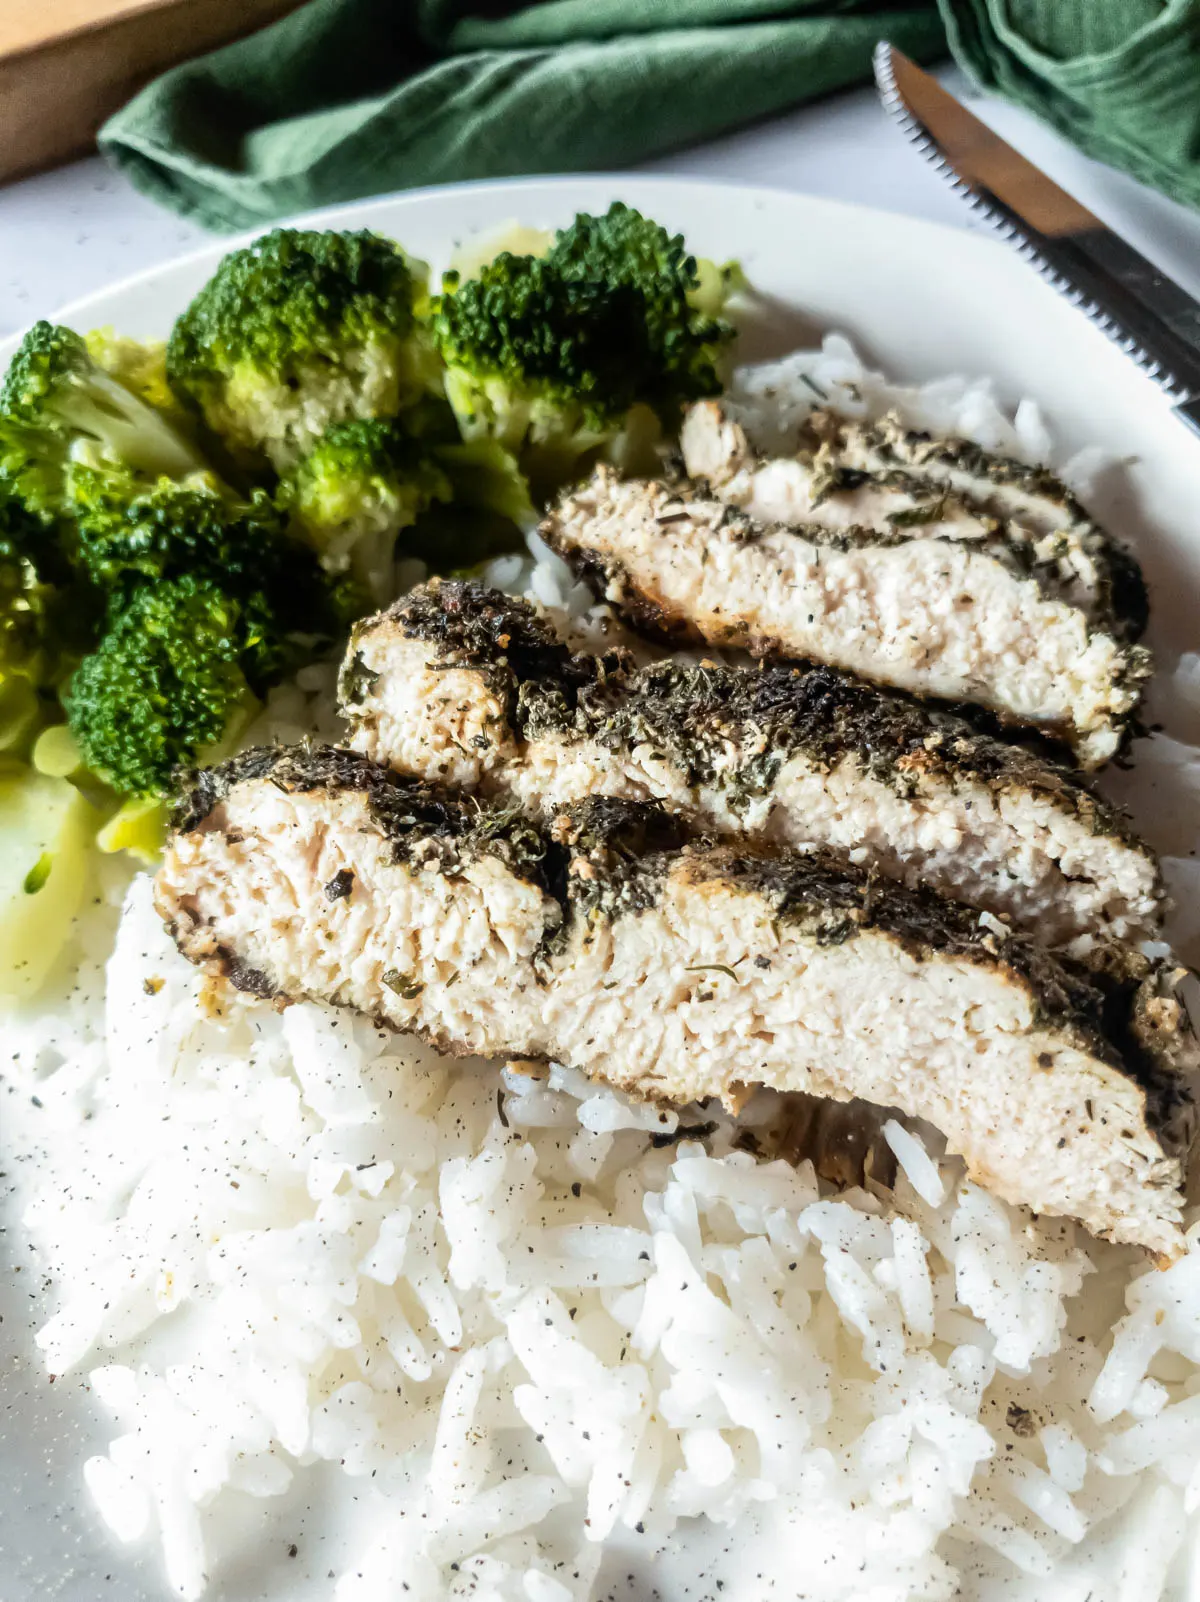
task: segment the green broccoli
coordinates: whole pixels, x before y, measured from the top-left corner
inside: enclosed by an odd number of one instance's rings
[[[208,471],[177,481],[165,477],[151,482],[85,459],[73,462],[68,476],[67,505],[77,527],[75,558],[92,580],[103,588],[123,590],[139,580],[178,576],[185,571],[197,571],[238,584],[261,582],[264,570],[279,570],[287,549],[303,564],[308,554],[290,540],[283,549],[280,519],[268,495],[260,489],[242,500]]]
[[[682,235],[670,236],[665,229],[621,202],[615,202],[602,218],[579,213],[571,226],[558,234],[545,260],[565,281],[607,286],[612,291],[631,292],[637,297],[650,363],[639,379],[638,399],[667,414],[681,403],[718,393],[723,385],[719,364],[723,346],[733,338],[734,328],[721,317],[699,309],[701,277],[697,261],[687,253]],[[726,269],[731,282],[735,269]]]
[[[212,581],[191,575],[141,588],[73,676],[65,697],[69,726],[90,769],[122,794],[148,798],[165,792],[177,767],[192,762],[199,753],[213,754],[234,739],[259,707],[246,668],[248,642],[254,626],[239,603]]]
[[[674,420],[682,403],[720,390],[719,357],[734,332],[729,323],[698,310],[690,298],[701,286],[696,264],[685,252],[682,241],[627,207],[615,204],[603,218],[579,216],[542,258],[502,253],[468,281],[447,273],[433,312],[433,334],[446,365],[446,391],[466,441],[487,437],[522,455],[531,471],[544,480],[565,475],[581,455],[611,445],[627,426],[634,407],[649,407],[664,423]]]
[[[486,438],[435,447],[432,454],[449,479],[455,507],[462,511],[480,513],[505,520],[523,534],[537,525],[538,517],[531,500],[528,485],[515,456],[496,441]]]
[[[53,587],[41,582],[31,556],[43,531],[41,525],[5,492],[0,482],[0,753],[18,752],[29,745],[36,734],[41,706],[40,689],[52,679],[58,665],[57,632],[52,614],[55,596]]]
[[[88,460],[72,462],[67,489],[76,529],[74,556],[79,571],[106,600],[107,618],[97,646],[80,664],[63,697],[70,729],[88,768],[122,794],[148,798],[164,792],[174,768],[236,735],[269,687],[335,639],[367,605],[366,597],[326,576],[311,550],[284,532],[279,514],[264,490],[242,500],[210,474],[147,482]]]
[[[0,477],[0,684],[21,677],[37,690],[52,689],[64,680],[93,641],[101,610],[98,595],[74,571],[63,550],[58,531],[32,514],[16,495],[11,484]]]
[[[208,473],[177,482],[163,478],[152,484],[77,463],[72,466],[69,489],[77,530],[75,554],[79,568],[106,597],[109,619],[117,618],[142,585],[191,575],[214,582],[239,606],[246,624],[249,670],[256,686],[268,684],[304,660],[315,646],[329,643],[368,606],[369,599],[352,580],[334,581],[323,571],[312,550],[286,532],[271,498],[261,489],[242,499]]]
[[[165,417],[104,371],[92,358],[82,337],[70,330],[39,321],[26,336],[13,359],[0,390],[0,472],[29,509],[47,521],[61,515],[69,461],[78,449],[88,450],[131,471],[182,477],[204,466],[193,448]]]
[[[492,439],[462,442],[454,429],[454,443],[434,443],[412,438],[394,422],[367,421],[334,426],[281,484],[277,502],[289,516],[291,531],[314,546],[328,572],[350,572],[381,605],[392,597],[394,548],[397,532],[405,531],[405,552],[428,562],[438,571],[446,571],[520,545],[522,533],[537,522],[526,482],[513,455]]]
[[[50,654],[47,650],[48,614],[53,593],[51,587],[39,584],[34,567],[4,540],[0,540],[0,679],[18,676],[40,684],[48,675]]]
[[[9,724],[25,739],[56,714],[55,698],[37,692],[58,691],[84,764],[122,794],[149,798],[162,792],[174,767],[240,727],[270,685],[332,642],[369,603],[362,591],[323,572],[312,550],[288,535],[270,496],[263,489],[241,498],[206,469],[154,476],[148,455],[139,468],[107,450],[92,431],[67,440],[33,419],[37,390],[33,379],[12,395],[15,426],[35,437],[41,455],[29,457],[56,479],[53,496],[35,514],[18,494],[21,476],[0,475],[0,743],[10,747]],[[197,459],[189,455],[170,464],[195,468]],[[31,700],[36,716],[20,721]]]
[[[110,326],[88,331],[84,336],[87,348],[94,361],[113,378],[164,416],[186,438],[191,440],[195,431],[194,413],[181,405],[169,383],[166,366],[166,340],[143,341],[117,334]]]
[[[381,603],[390,597],[393,554],[397,532],[411,525],[429,504],[451,500],[452,484],[422,443],[408,437],[395,423],[369,419],[333,425],[281,483],[278,504],[288,514],[292,532],[313,547],[328,572],[352,572]]]
[[[52,675],[55,653],[51,615],[55,587],[41,580],[36,559],[39,547],[48,533],[0,479],[0,678],[19,676],[39,685]]]
[[[637,379],[647,355],[635,296],[627,292],[611,296],[600,286],[565,281],[544,259],[502,254],[484,267],[478,278],[459,284],[453,274],[446,274],[434,317],[435,336],[447,367],[446,389],[466,441],[490,436],[509,449],[562,442],[581,450],[603,441],[636,398]]]
[[[177,322],[167,350],[168,377],[177,395],[192,406],[242,465],[258,469],[264,457],[280,472],[294,465],[334,423],[393,416],[439,385],[438,363],[422,318],[427,298],[426,270],[389,241],[368,232],[308,232],[276,230],[245,249],[231,253]]]

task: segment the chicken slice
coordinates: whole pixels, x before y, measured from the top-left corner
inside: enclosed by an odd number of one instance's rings
[[[940,438],[906,428],[894,414],[874,422],[848,419],[828,410],[809,415],[792,455],[773,455],[756,447],[735,403],[721,399],[698,402],[687,411],[681,433],[681,452],[688,475],[706,481],[720,498],[760,522],[886,533],[919,528],[924,539],[974,540],[1006,553],[1021,566],[1038,571],[1041,582],[1087,615],[1090,622],[1125,640],[1135,640],[1145,628],[1148,608],[1145,584],[1134,557],[1095,522],[1066,486],[1049,471],[987,452],[968,440]]]
[[[1149,652],[1092,622],[1089,611],[1068,599],[1052,568],[1028,564],[1006,537],[955,539],[933,536],[919,525],[887,532],[760,524],[696,484],[622,479],[602,465],[590,481],[562,500],[541,525],[542,538],[636,626],[669,640],[744,648],[761,658],[807,658],[919,696],[985,707],[1006,723],[1032,726],[1067,743],[1083,767],[1097,768],[1118,751],[1129,730],[1151,667]]]
[[[342,1004],[455,1051],[559,1060],[629,1092],[683,1104],[715,1096],[736,1107],[750,1085],[894,1107],[937,1126],[977,1179],[1009,1201],[1076,1218],[1104,1237],[1141,1244],[1167,1261],[1181,1253],[1181,1165],[1192,1133],[1195,1045],[1169,975],[1147,977],[1131,1010],[1127,993],[1110,995],[1021,936],[998,937],[967,908],[885,883],[821,854],[764,856],[744,842],[683,844],[675,821],[656,806],[595,799],[567,809],[540,829],[517,812],[439,792],[343,750],[252,751],[207,774],[180,807],[157,880],[157,902],[182,951],[259,995]]]
[[[660,802],[705,833],[748,833],[779,846],[832,845],[910,885],[923,883],[1038,932],[1043,943],[1088,945],[1092,937],[1153,938],[1161,924],[1163,892],[1157,863],[1120,815],[1061,769],[1030,752],[982,735],[961,719],[820,665],[743,667],[661,661],[638,668],[618,650],[599,655],[569,650],[548,619],[527,603],[467,582],[433,581],[357,627],[341,677],[352,748],[413,776],[511,801],[537,817],[592,795]]]

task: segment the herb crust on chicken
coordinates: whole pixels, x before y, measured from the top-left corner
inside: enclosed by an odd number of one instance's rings
[[[1121,816],[1066,771],[1025,750],[982,735],[961,719],[822,665],[740,667],[666,660],[637,667],[623,651],[574,652],[533,606],[470,582],[433,581],[357,627],[342,671],[342,699],[354,748],[405,773],[512,802],[536,817],[592,795],[660,802],[703,832],[750,834],[774,846],[832,845],[910,885],[923,883],[1036,931],[1044,943],[1155,937],[1160,927],[1163,895],[1158,865]]]
[[[656,806],[599,799],[566,808],[541,828],[518,812],[437,791],[344,750],[251,751],[203,777],[181,805],[157,883],[158,906],[184,953],[260,995],[341,1004],[454,1051],[563,1061],[625,1090],[683,1104],[715,1095],[735,1106],[749,1084],[895,1106],[940,1128],[977,1178],[1008,1200],[1075,1217],[1102,1236],[1139,1243],[1168,1260],[1181,1252],[1181,1168],[1192,1133],[1195,1044],[1170,978],[1144,980],[1142,1004],[1104,990],[1019,935],[997,938],[970,909],[894,886],[824,854],[763,854],[745,841],[685,843],[676,821]]]

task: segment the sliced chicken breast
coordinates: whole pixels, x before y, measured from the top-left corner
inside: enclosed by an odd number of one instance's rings
[[[997,532],[997,518],[983,514],[942,485],[928,484],[904,473],[852,471],[821,455],[821,440],[808,423],[796,453],[777,457],[756,447],[733,402],[719,399],[697,402],[688,409],[681,428],[680,449],[684,470],[691,479],[704,482],[724,501],[739,508],[759,522],[815,526],[842,532],[865,528],[887,531],[914,524],[941,538],[986,540]]]
[[[885,533],[918,528],[922,538],[975,541],[1038,573],[1043,588],[1082,610],[1091,623],[1121,639],[1136,640],[1147,623],[1145,582],[1132,555],[1100,528],[1062,482],[1046,470],[989,453],[965,439],[939,438],[905,428],[894,414],[874,422],[847,419],[827,410],[809,415],[793,454],[775,455],[757,448],[735,402],[722,399],[698,402],[685,414],[680,447],[688,475],[706,481],[721,499],[743,510],[758,522]]]
[[[623,480],[603,465],[584,486],[562,500],[541,525],[542,538],[636,626],[668,639],[747,649],[757,656],[818,661],[920,696],[983,706],[1007,723],[1032,726],[1064,741],[1087,769],[1103,765],[1125,740],[1151,668],[1149,652],[1093,622],[1088,611],[1070,601],[1050,568],[1027,564],[1006,537],[955,539],[931,536],[920,525],[889,531],[761,524],[692,482]]]
[[[997,937],[967,908],[881,882],[823,855],[761,855],[744,842],[683,844],[676,821],[656,806],[593,799],[536,828],[518,812],[439,792],[343,750],[252,751],[206,775],[180,807],[157,880],[157,902],[182,951],[263,997],[316,999],[354,1008],[397,1029],[419,1032],[446,1050],[561,1061],[625,1090],[682,1104],[716,1096],[736,1108],[750,1085],[896,1107],[941,1129],[977,1179],[1010,1201],[1077,1218],[1102,1236],[1139,1243],[1166,1260],[1181,1252],[1181,1166],[1192,1131],[1195,1046],[1169,977],[1145,985],[1134,1013],[1021,936]]]
[[[1069,775],[1030,752],[978,734],[963,720],[822,666],[737,667],[659,662],[638,668],[618,650],[599,655],[570,651],[548,620],[528,604],[472,583],[434,580],[356,628],[341,677],[352,748],[413,776],[512,801],[536,817],[592,795],[660,802],[703,832],[752,834],[776,846],[833,845],[911,886],[923,883],[1036,931],[1043,943],[1087,945],[1093,935],[1141,940],[1158,934],[1164,898],[1157,863],[1120,816]]]
[[[1133,552],[1101,527],[1060,478],[1046,469],[988,452],[962,438],[936,436],[906,427],[894,413],[874,422],[849,420],[831,411],[814,413],[809,423],[820,442],[821,460],[845,472],[890,475],[901,471],[910,482],[930,485],[1007,524],[1014,540],[1032,539],[1038,563],[1056,565],[1061,582],[1072,588],[1081,605],[1091,605],[1093,619],[1123,638],[1137,639],[1149,620],[1145,580]]]

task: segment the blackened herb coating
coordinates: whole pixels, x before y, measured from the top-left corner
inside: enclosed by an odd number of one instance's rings
[[[1094,978],[989,917],[925,891],[910,891],[828,853],[773,853],[746,839],[688,839],[679,820],[655,804],[594,796],[536,823],[515,809],[438,790],[343,750],[254,751],[201,778],[181,807],[157,883],[158,904],[183,952],[257,995],[338,1003],[457,1052],[560,1060],[624,1089],[684,1105],[714,1095],[735,1106],[750,1085],[897,1107],[940,1127],[976,1176],[1008,1199],[1078,1217],[1094,1229],[1171,1257],[1181,1249],[1179,1184],[1192,1126],[1196,1046],[1169,974],[1143,963],[1142,974]],[[325,889],[340,874],[352,874],[350,894],[331,901]]]

